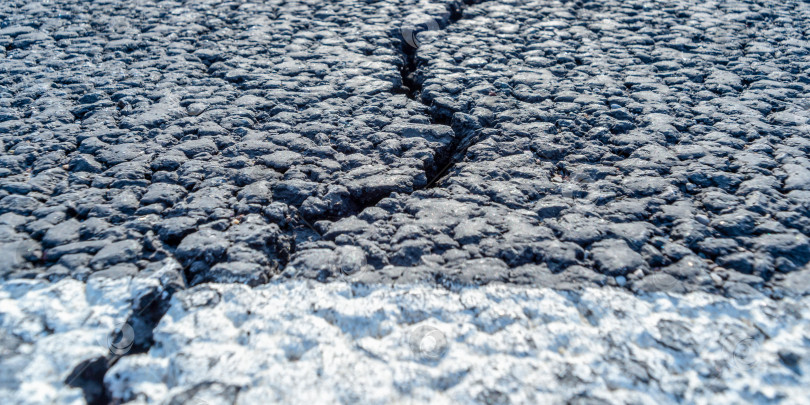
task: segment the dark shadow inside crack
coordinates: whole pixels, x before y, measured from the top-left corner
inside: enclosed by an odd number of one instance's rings
[[[403,29],[392,31],[392,35],[399,44],[397,48],[403,63],[399,70],[402,86],[391,90],[392,94],[404,94],[410,99],[418,101],[428,107],[429,121],[432,125],[442,125],[451,127],[455,135],[449,144],[437,150],[435,159],[423,169],[428,180],[424,185],[414,186],[412,192],[437,186],[439,179],[449,172],[451,168],[463,158],[467,148],[479,137],[482,126],[469,123],[471,115],[461,119],[454,117],[454,112],[422,99],[422,91],[424,78],[419,76],[419,70],[425,61],[420,61],[417,48],[412,43],[418,45],[417,38],[420,32],[431,29],[423,24],[407,34]],[[367,192],[360,196],[352,198],[350,206],[346,211],[338,215],[309,216],[305,214],[298,216],[306,226],[319,233],[310,223],[321,219],[333,221],[359,214],[367,208],[377,205],[381,200],[390,196],[390,192]],[[451,24],[463,18],[464,5],[470,5],[482,2],[474,0],[465,0],[446,4],[447,20],[436,23],[442,30]],[[406,35],[412,36],[409,41]]]
[[[109,392],[103,382],[104,376],[108,370],[112,365],[109,358],[105,356],[86,360],[79,364],[68,376],[65,382],[69,386],[82,389],[85,401],[89,405],[102,405],[111,403],[109,396]]]
[[[63,382],[67,385],[73,387],[80,388],[88,405],[101,405],[113,403],[117,403],[115,398],[111,398],[109,391],[104,382],[104,378],[110,368],[124,356],[146,353],[154,344],[153,332],[162,318],[169,309],[172,295],[179,290],[180,286],[170,284],[164,288],[160,287],[154,288],[139,298],[133,309],[133,313],[124,324],[120,325],[106,337],[104,343],[109,351],[106,355],[86,360],[77,365]]]
[[[419,69],[423,67],[425,60],[420,60],[418,53],[418,47],[414,47],[412,43],[417,44],[419,30],[408,34],[414,37],[409,40],[404,37],[404,32],[400,31],[398,39],[400,43],[399,50],[404,61],[403,66],[400,71],[403,89],[395,91],[399,94],[405,93],[410,99],[419,101],[428,107],[430,112],[430,122],[434,124],[450,126],[455,134],[449,145],[437,151],[437,156],[432,165],[425,170],[428,181],[425,186],[417,188],[413,191],[432,188],[441,184],[441,180],[450,172],[452,168],[464,158],[467,149],[480,139],[481,132],[486,125],[479,122],[469,122],[475,118],[468,115],[461,118],[455,116],[456,111],[443,107],[422,98],[422,93],[424,77],[419,74]],[[450,25],[464,18],[464,6],[481,3],[487,0],[464,0],[446,5],[449,16],[447,23],[440,28],[445,29]]]

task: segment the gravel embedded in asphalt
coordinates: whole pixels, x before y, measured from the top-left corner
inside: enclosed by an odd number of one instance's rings
[[[637,290],[657,290],[656,278],[670,278],[673,291],[703,290],[743,296],[764,288],[776,296],[805,292],[792,279],[808,279],[810,175],[808,124],[808,3],[660,1],[547,2],[519,1],[456,2],[201,2],[30,3],[7,2],[1,7],[0,122],[0,220],[4,278],[85,279],[95,271],[137,272],[168,257],[178,261],[189,284],[209,281],[260,284],[279,276],[383,282],[434,281],[481,284],[493,281],[563,285],[618,285]]]
[[[235,335],[189,335],[172,329],[175,321],[216,329],[243,318],[217,311],[253,312],[243,322],[276,322],[289,339],[277,365],[324,352],[369,366],[345,374],[357,378],[416,373],[420,383],[358,391],[335,380],[331,390],[311,391],[325,400],[425,399],[496,403],[511,400],[787,402],[800,398],[807,366],[807,322],[795,313],[810,290],[810,40],[810,3],[798,1],[573,1],[347,0],[331,2],[197,0],[149,2],[54,0],[42,3],[11,0],[0,4],[0,302],[1,395],[19,403],[191,400],[199,393],[213,403],[223,399],[288,398],[283,388],[250,386],[244,373],[198,374],[197,364],[227,348],[273,363],[243,332],[272,340],[270,332],[234,324]],[[559,307],[567,317],[547,334],[567,341],[582,333],[592,343],[581,368],[553,355],[559,341],[514,353],[518,336],[539,331],[531,319],[557,316],[519,302],[520,293]],[[541,356],[553,372],[532,375],[556,387],[539,393],[510,389],[517,381],[503,373],[498,383],[461,370],[469,359],[484,356],[491,366],[504,358],[516,374],[541,365],[524,353]],[[358,330],[371,328],[413,338],[409,309],[368,314],[356,308],[400,306],[405,290],[425,293],[433,306],[416,341],[370,340]],[[483,307],[498,307],[491,301],[512,300],[525,312],[476,320],[449,301],[484,292]],[[741,342],[756,344],[757,369],[726,367],[740,357],[735,347],[696,347],[693,342],[716,342],[727,328]],[[335,304],[345,294],[358,294],[347,308],[264,311],[265,300]],[[616,300],[635,303],[633,317],[647,329],[601,321],[596,311],[619,308]],[[337,324],[298,332],[292,322],[323,317]],[[435,357],[429,368],[407,356],[424,344]],[[318,385],[306,373],[324,365],[308,357],[299,382]],[[214,289],[236,301],[203,306]],[[450,319],[458,321],[441,335],[430,329]],[[756,332],[738,317],[760,318]],[[275,379],[279,369],[266,367],[261,378]],[[458,286],[495,284],[458,293]],[[503,322],[520,325],[498,336]],[[330,347],[323,335],[346,344]],[[453,289],[442,294],[424,283]],[[573,310],[588,322],[578,325]],[[582,369],[607,373],[597,378]]]

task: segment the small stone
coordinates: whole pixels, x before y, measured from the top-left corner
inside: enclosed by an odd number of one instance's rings
[[[218,149],[216,145],[212,140],[208,138],[193,140],[187,141],[177,146],[177,149],[183,152],[187,157],[192,158],[198,155],[205,153],[212,154],[212,155],[217,153]]]
[[[187,265],[196,260],[201,260],[207,263],[212,264],[225,253],[229,245],[224,233],[207,229],[204,229],[186,236],[180,243],[175,252],[177,258]]]
[[[168,206],[172,206],[178,202],[186,193],[186,189],[178,185],[163,183],[155,183],[150,186],[142,197],[140,202],[142,205],[146,205],[158,203],[162,203]]]
[[[81,224],[74,219],[70,219],[50,228],[45,234],[42,240],[43,246],[48,247],[52,247],[78,241]]]
[[[366,265],[366,256],[364,252],[361,248],[354,246],[341,246],[336,249],[337,259],[337,268],[342,274],[350,275],[359,271]]]
[[[115,264],[133,261],[140,255],[142,247],[139,241],[129,239],[105,245],[101,250],[97,252],[91,260],[90,265],[94,270],[100,270],[111,266]]]
[[[645,265],[645,263],[641,255],[631,249],[624,240],[616,239],[609,239],[594,243],[591,252],[599,270],[605,274],[617,276],[627,274]]]
[[[203,103],[193,103],[186,107],[187,111],[190,116],[198,116],[208,108],[208,105]]]

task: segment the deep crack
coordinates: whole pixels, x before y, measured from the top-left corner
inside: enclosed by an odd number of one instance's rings
[[[171,298],[182,286],[169,282],[168,285],[154,288],[140,297],[127,321],[110,333],[104,343],[110,351],[107,355],[86,360],[75,367],[65,380],[65,384],[82,389],[85,400],[90,405],[102,405],[112,403],[113,401],[104,382],[104,378],[109,369],[119,361],[122,357],[137,354],[146,353],[154,344],[153,332],[156,327],[169,308]]]
[[[409,98],[419,101],[429,107],[431,124],[450,125],[455,134],[450,144],[437,152],[437,156],[432,166],[426,169],[426,174],[429,180],[425,186],[416,188],[414,191],[438,186],[442,177],[464,158],[467,149],[479,140],[483,129],[490,127],[486,123],[482,123],[474,117],[466,114],[456,115],[457,111],[447,111],[440,108],[431,101],[427,101],[422,98],[422,91],[424,76],[419,75],[418,71],[423,65],[419,60],[417,53],[418,49],[409,43],[416,40],[420,31],[410,33],[413,37],[411,41],[407,41],[406,38],[400,38],[400,51],[405,62],[401,70],[402,82]],[[487,0],[464,0],[446,5],[449,17],[445,25],[440,24],[442,29],[446,29],[450,25],[464,18],[464,6],[481,3]]]
[[[438,185],[438,180],[463,158],[467,148],[474,143],[484,126],[470,122],[474,117],[464,114],[460,119],[454,116],[454,111],[445,111],[422,99],[423,78],[419,77],[418,70],[421,66],[417,56],[418,49],[410,44],[404,36],[404,30],[398,29],[393,35],[397,36],[400,44],[398,48],[404,63],[399,72],[401,77],[402,87],[392,91],[396,94],[405,94],[408,98],[419,101],[428,107],[430,112],[429,119],[432,124],[451,126],[455,134],[451,143],[447,146],[438,150],[436,158],[430,166],[425,169],[425,173],[429,181],[424,185],[414,187],[413,192]],[[381,194],[352,199],[353,206],[342,215],[328,215],[311,218],[301,214],[298,219],[315,232],[319,233],[310,223],[308,219],[314,220],[325,219],[334,221],[360,213],[365,209],[376,205],[390,194]],[[463,18],[464,5],[470,5],[480,3],[484,1],[465,0],[446,5],[447,20],[438,24],[442,29],[446,29],[449,25]],[[416,40],[419,33],[431,28],[423,25],[409,34],[413,36],[412,41]],[[283,268],[287,263],[280,263]]]

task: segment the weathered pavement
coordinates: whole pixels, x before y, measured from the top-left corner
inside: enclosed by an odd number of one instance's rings
[[[797,404],[806,402],[810,359],[810,299],[773,300],[765,295],[737,301],[708,293],[638,295],[608,286],[567,292],[547,288],[494,284],[450,290],[428,285],[369,286],[297,280],[254,287],[237,284],[205,284],[174,294],[168,311],[153,331],[123,322],[133,318],[127,305],[144,281],[124,279],[93,279],[86,285],[70,278],[51,284],[20,280],[4,284],[0,290],[3,342],[1,397],[4,403],[83,403],[85,397],[94,403],[229,404],[290,403],[404,403],[559,404],[779,403]],[[140,346],[147,332],[154,342],[147,352]]]
[[[77,1],[9,2],[0,5],[0,268],[8,301],[0,310],[5,332],[2,347],[18,365],[50,357],[41,342],[62,328],[88,328],[106,333],[115,329],[111,320],[60,318],[31,333],[12,314],[23,291],[124,281],[128,292],[88,302],[89,313],[116,314],[114,323],[137,326],[132,352],[146,352],[155,343],[152,334],[176,291],[206,282],[262,285],[273,279],[345,280],[367,284],[526,284],[560,289],[619,288],[638,294],[653,292],[715,294],[717,300],[802,298],[810,287],[809,59],[810,3],[796,2],[601,1],[597,2],[489,1],[480,3],[395,1],[288,2],[284,1],[88,2]],[[82,385],[85,395],[131,395],[131,390],[104,391],[101,381],[117,358],[97,349],[71,351],[72,355],[26,377],[37,383]],[[34,318],[66,309],[34,293]],[[789,398],[791,394],[777,390],[749,400]],[[693,400],[682,391],[673,400]]]
[[[807,278],[810,186],[807,128],[807,3],[682,2],[631,3],[486,2],[468,7],[387,2],[296,3],[200,2],[184,3],[6,3],[0,40],[5,46],[2,64],[2,225],[4,278],[85,279],[96,271],[136,273],[168,257],[180,262],[191,285],[210,280],[261,284],[280,272],[325,280],[347,273],[366,281],[414,280],[546,282],[550,279],[587,285],[625,283],[632,289],[654,289],[651,277],[672,278],[677,290],[703,289],[729,293],[782,289],[785,277]],[[399,38],[404,26],[435,28],[415,37],[423,42],[416,51]]]

